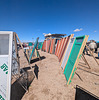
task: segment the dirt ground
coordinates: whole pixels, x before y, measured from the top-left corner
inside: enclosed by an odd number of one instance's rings
[[[89,63],[91,67],[91,69],[88,69],[88,67],[81,58],[77,69],[73,79],[72,80],[71,84],[67,86],[66,84],[66,80],[62,70],[58,61],[58,59],[54,54],[50,54],[42,51],[39,51],[40,54],[42,58],[42,60],[35,61],[35,62],[30,65],[31,69],[33,72],[35,74],[35,72],[39,75],[35,75],[36,76],[35,77],[29,88],[29,92],[27,92],[23,95],[22,100],[75,100],[76,89],[76,85],[78,85],[89,91],[99,97],[99,67],[95,61],[94,60],[92,56],[87,55],[85,56]],[[21,67],[29,67],[28,63],[26,61],[25,57],[23,55],[22,50],[20,50],[20,55]],[[35,71],[33,65],[34,66],[36,66],[36,70]],[[98,61],[99,63],[99,59],[97,59]]]

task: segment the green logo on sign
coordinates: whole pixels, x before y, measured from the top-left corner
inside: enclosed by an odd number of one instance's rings
[[[0,68],[7,74],[8,74],[8,66],[4,63]]]
[[[5,100],[1,95],[0,96],[0,100]]]

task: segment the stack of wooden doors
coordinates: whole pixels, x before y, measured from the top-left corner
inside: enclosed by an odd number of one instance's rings
[[[63,67],[64,74],[66,78],[67,82],[67,85],[70,84],[72,79],[74,75],[74,73],[78,65],[80,57],[81,57],[85,46],[88,39],[88,36],[86,35],[84,36],[73,38],[71,38],[70,42],[66,51],[64,54],[63,59],[60,64],[61,64],[62,69]]]
[[[58,56],[59,62],[60,62],[64,54],[64,53],[66,50],[68,46],[70,40],[74,35],[75,34],[71,34],[70,36],[63,38],[60,40],[58,46],[56,50],[58,50],[54,52],[56,52],[56,56]]]
[[[52,39],[51,42],[50,50],[50,54],[54,54],[55,50],[55,45],[56,39]]]
[[[77,37],[73,38],[74,34],[72,34],[67,37],[59,39],[55,40],[57,39],[51,39],[49,44],[48,42],[47,44],[46,39],[43,44],[43,47],[44,45],[43,50],[46,50],[44,49],[47,45],[47,47],[46,51],[48,52],[49,49],[49,53],[54,54],[58,57],[60,64],[61,68],[62,68],[67,81],[67,84],[70,84],[72,77],[73,79],[74,73],[75,71],[79,62],[80,57],[81,57],[85,46],[88,39],[88,36],[87,35],[79,37]]]
[[[48,52],[46,53],[54,54],[55,52],[55,48],[56,40],[58,39],[53,39],[52,38],[44,40],[42,48],[42,50]]]

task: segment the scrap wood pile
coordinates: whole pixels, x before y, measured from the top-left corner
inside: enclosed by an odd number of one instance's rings
[[[43,51],[47,52],[51,54],[55,54],[57,56],[60,63],[61,68],[62,68],[67,81],[67,85],[70,84],[76,70],[79,62],[79,60],[81,57],[85,46],[88,39],[88,35],[81,36],[79,37],[74,37],[76,38],[72,37],[75,35],[73,34],[69,35],[68,37],[66,37],[59,39],[54,38],[56,39],[48,39],[44,40],[42,48],[42,52]]]

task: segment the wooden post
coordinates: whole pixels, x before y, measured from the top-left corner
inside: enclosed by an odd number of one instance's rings
[[[89,67],[90,70],[91,68],[85,57],[83,53],[82,52],[82,56],[85,62]]]
[[[98,62],[92,53],[91,52],[90,48],[86,45],[87,48],[94,59],[99,66],[99,64]]]
[[[19,44],[20,44],[23,51],[24,53],[24,49],[20,40],[17,34],[16,33],[17,40],[18,38]]]
[[[16,33],[17,40],[18,38],[19,44],[20,44],[23,51],[24,55],[26,58],[27,60],[27,56],[25,52],[21,42],[17,34]],[[29,63],[28,59],[27,62]]]

